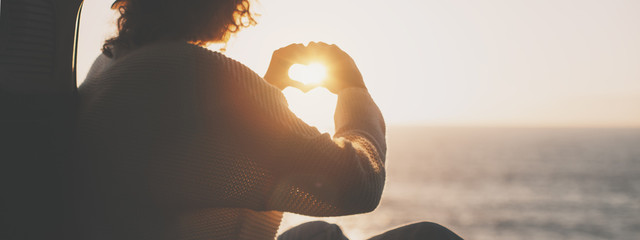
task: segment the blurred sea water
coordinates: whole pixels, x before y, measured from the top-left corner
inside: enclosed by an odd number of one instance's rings
[[[374,212],[352,216],[328,218],[315,218],[286,213],[280,228],[280,233],[300,223],[319,219],[338,224],[351,240],[365,239],[395,227],[418,221],[430,221],[442,224],[466,239],[574,239],[589,240],[604,239],[635,240],[640,239],[640,129],[574,129],[552,128],[458,128],[390,127],[387,132],[388,153],[387,158],[387,180],[381,204]]]

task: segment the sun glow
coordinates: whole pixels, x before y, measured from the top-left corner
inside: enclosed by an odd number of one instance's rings
[[[317,127],[319,131],[333,134],[333,114],[338,97],[331,93],[327,89],[320,87],[315,87],[322,83],[327,78],[327,71],[325,66],[320,63],[312,63],[307,65],[299,64],[293,64],[289,69],[288,74],[291,79],[302,83],[313,89],[306,93],[299,89],[291,87],[286,88],[283,92],[288,101],[290,110],[303,120],[310,125]]]
[[[327,74],[326,67],[319,63],[313,63],[308,65],[298,64],[293,64],[289,69],[288,74],[291,79],[301,82],[305,84],[318,84],[322,82],[326,78]]]
[[[305,93],[298,89],[292,87],[288,87],[282,91],[289,104],[289,109],[301,119],[311,126],[315,126],[320,132],[324,132],[334,134],[334,122],[333,117],[337,100],[337,96],[328,91],[327,89],[319,87]]]

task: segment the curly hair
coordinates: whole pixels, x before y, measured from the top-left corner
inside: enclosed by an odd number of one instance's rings
[[[117,36],[106,40],[102,48],[102,52],[109,57],[113,56],[112,50],[114,46],[126,49],[131,49],[160,40],[183,40],[198,45],[203,46],[213,42],[221,42],[226,43],[231,35],[242,29],[257,24],[251,12],[249,0],[181,0],[177,1],[163,0],[117,0],[111,7],[119,11],[120,16],[117,20],[117,26],[118,32]]]

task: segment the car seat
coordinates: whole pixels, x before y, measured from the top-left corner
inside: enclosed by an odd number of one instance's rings
[[[83,0],[0,0],[0,240],[25,239],[65,239],[66,226],[72,212],[70,208],[72,173],[70,154],[76,93],[75,63],[79,14]]]

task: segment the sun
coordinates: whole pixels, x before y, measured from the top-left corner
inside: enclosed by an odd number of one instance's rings
[[[319,63],[312,63],[308,65],[297,64],[293,64],[289,69],[288,74],[291,79],[301,82],[308,85],[319,84],[326,78],[327,74],[326,67]]]

